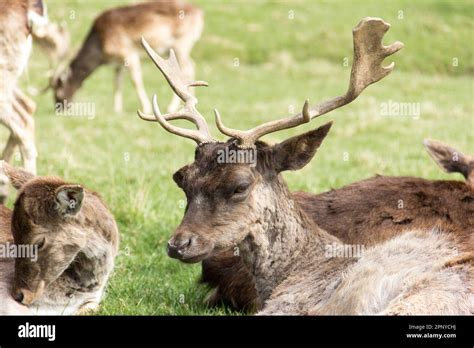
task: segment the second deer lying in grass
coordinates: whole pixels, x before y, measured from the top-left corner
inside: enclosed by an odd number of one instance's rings
[[[279,121],[270,122],[248,131],[233,130],[224,126],[217,111],[216,119],[219,130],[232,138],[223,144],[213,139],[203,118],[196,109],[197,100],[189,93],[188,87],[205,84],[184,79],[172,54],[167,62],[161,58],[144,42],[145,48],[174,90],[185,101],[185,107],[177,113],[161,115],[155,96],[153,100],[154,117],[140,113],[144,120],[156,120],[169,132],[195,140],[199,145],[196,151],[195,162],[180,169],[173,177],[186,194],[187,206],[183,220],[168,243],[169,255],[184,262],[198,262],[237,246],[245,266],[254,277],[262,314],[467,314],[472,312],[472,243],[469,229],[461,229],[445,233],[430,226],[428,231],[415,229],[367,250],[361,257],[339,257],[336,253],[327,255],[328,248],[345,248],[341,240],[319,227],[293,199],[280,173],[287,170],[297,170],[305,166],[312,158],[331,127],[331,123],[271,147],[257,140],[265,134],[297,126],[354,100],[367,86],[389,74],[393,67],[381,68],[382,60],[401,48],[399,42],[385,48],[380,42],[389,26],[380,19],[366,18],[354,30],[354,60],[349,89],[346,94],[310,108],[305,102],[302,113]],[[251,163],[219,161],[222,153],[238,153],[254,151],[255,160]],[[198,130],[182,129],[168,122],[176,119],[185,119],[194,122]]]
[[[446,171],[461,173],[466,179],[466,183],[446,180],[436,181],[410,177],[393,177],[377,176],[317,195],[301,192],[292,192],[292,198],[305,212],[319,226],[345,243],[351,245],[357,244],[369,247],[382,243],[398,235],[414,229],[426,229],[435,225],[444,231],[453,232],[461,230],[474,231],[474,159],[447,145],[437,141],[426,140],[425,145],[428,151],[440,166]],[[211,286],[211,291],[206,301],[211,306],[225,303],[238,310],[256,311],[259,303],[254,279],[235,250],[229,250],[203,261],[201,282]]]
[[[16,247],[31,248],[30,257],[19,257],[0,260],[0,314],[79,314],[96,310],[103,295],[106,284],[114,266],[114,259],[118,252],[119,236],[115,220],[98,195],[76,184],[69,184],[58,178],[52,177],[37,177],[2,162],[2,173],[19,191],[13,210],[0,206],[1,243],[5,244],[14,241]]]

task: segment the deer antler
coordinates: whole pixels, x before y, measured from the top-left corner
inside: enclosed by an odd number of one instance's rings
[[[354,58],[348,90],[344,96],[339,96],[311,107],[308,106],[308,101],[305,102],[302,112],[293,116],[282,119],[269,122],[246,131],[231,129],[224,126],[221,120],[219,113],[215,109],[217,127],[224,134],[237,139],[240,147],[245,148],[254,147],[255,142],[261,137],[267,134],[281,130],[298,126],[335,109],[343,106],[349,103],[358,97],[361,92],[369,85],[380,80],[389,74],[394,69],[394,62],[385,67],[381,65],[384,59],[403,48],[403,43],[397,41],[389,46],[384,46],[381,40],[391,25],[378,18],[365,17],[353,30]]]
[[[208,86],[207,82],[203,81],[189,81],[180,68],[174,51],[170,50],[169,58],[166,60],[160,57],[151,47],[143,37],[141,42],[147,53],[164,76],[175,93],[182,99],[185,104],[183,108],[176,112],[163,115],[159,108],[156,95],[153,96],[153,109],[154,115],[147,115],[138,110],[139,117],[146,121],[156,121],[169,132],[174,134],[194,140],[199,144],[215,142],[211,135],[206,121],[196,108],[198,101],[196,97],[190,93],[188,87],[199,86]],[[182,128],[175,126],[168,122],[177,119],[182,119],[190,121],[196,125],[197,130]]]

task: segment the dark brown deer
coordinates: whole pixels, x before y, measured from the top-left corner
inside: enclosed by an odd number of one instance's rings
[[[0,244],[17,247],[30,250],[29,254],[6,258],[0,257],[0,314],[52,314],[56,315],[69,314],[85,314],[97,309],[109,277],[114,267],[114,259],[118,252],[119,238],[117,226],[113,217],[98,194],[90,191],[80,185],[68,183],[57,177],[38,177],[2,162],[0,174],[6,177],[18,191],[18,195],[13,210],[0,205]]]
[[[184,109],[174,114],[161,115],[155,95],[153,101],[155,119],[169,132],[195,140],[198,144],[194,163],[179,170],[172,178],[185,191],[188,202],[183,220],[168,244],[169,255],[184,262],[199,262],[238,245],[243,262],[255,281],[259,306],[264,314],[347,314],[380,313],[391,314],[472,313],[472,278],[470,232],[465,229],[438,232],[428,225],[428,231],[416,230],[408,232],[371,248],[359,259],[328,256],[323,252],[329,246],[339,247],[344,246],[339,239],[320,228],[293,199],[280,174],[283,170],[297,170],[309,162],[329,130],[330,124],[271,147],[257,140],[265,134],[299,125],[345,104],[356,98],[364,88],[386,76],[392,68],[381,68],[382,59],[403,47],[400,43],[385,47],[380,44],[388,25],[381,20],[366,17],[354,30],[354,60],[349,90],[346,94],[311,108],[305,103],[301,114],[278,121],[270,122],[248,131],[239,131],[224,127],[216,110],[217,126],[221,132],[232,137],[227,143],[216,142],[211,136],[204,119],[196,109],[197,100],[187,90],[189,86],[205,85],[205,83],[189,81],[182,75],[173,54],[167,62],[157,55],[144,40],[145,49],[166,78],[175,92],[185,103]],[[221,152],[252,151],[257,153],[257,163],[222,163],[218,161]],[[198,130],[181,129],[168,122],[176,119],[188,119],[197,125]],[[139,112],[142,118],[149,121],[154,118]]]
[[[292,192],[292,198],[305,212],[309,217],[325,230],[347,244],[360,244],[371,246],[382,243],[402,233],[415,229],[426,229],[432,226],[437,226],[445,231],[457,231],[465,228],[472,233],[474,229],[474,159],[447,145],[437,141],[425,140],[425,146],[432,157],[447,172],[461,173],[466,179],[466,183],[455,181],[435,181],[411,177],[395,177],[377,176],[317,195],[301,192]],[[229,250],[203,261],[201,282],[210,286],[211,292],[206,300],[208,305],[215,306],[222,303],[230,306],[237,310],[254,311],[258,309],[258,298],[253,277],[235,250]]]
[[[140,61],[141,46],[139,41],[143,35],[154,48],[162,52],[173,48],[187,76],[194,79],[194,64],[190,56],[193,46],[200,37],[204,25],[203,12],[197,7],[178,0],[158,0],[111,9],[104,12],[98,16],[80,50],[67,69],[54,78],[52,83],[55,93],[56,107],[71,102],[74,95],[91,73],[100,66],[106,64],[114,65],[116,69],[114,107],[116,112],[122,112],[122,80],[124,68],[128,69],[142,107],[146,112],[151,112],[151,106],[143,84]],[[174,97],[168,109],[173,110],[179,106],[179,98]]]

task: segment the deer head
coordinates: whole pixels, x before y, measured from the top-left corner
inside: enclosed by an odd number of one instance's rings
[[[15,274],[12,291],[13,298],[24,304],[29,305],[35,302],[43,293],[46,287],[60,276],[68,267],[74,259],[76,255],[86,242],[87,238],[80,228],[80,221],[77,217],[81,210],[84,197],[84,189],[80,185],[70,184],[58,178],[48,177],[36,177],[29,173],[2,162],[3,173],[19,192],[13,209],[12,224],[12,233],[16,245],[33,248],[37,253],[36,257],[15,258]]]
[[[382,38],[390,26],[382,20],[375,18],[364,18],[353,31],[354,45],[354,58],[348,90],[345,94],[313,106],[306,101],[301,112],[293,116],[263,124],[253,129],[244,131],[232,129],[224,126],[219,113],[215,110],[217,127],[222,133],[232,138],[223,144],[213,139],[204,118],[196,108],[197,100],[187,89],[192,86],[208,86],[204,81],[188,81],[180,70],[173,51],[167,61],[163,59],[142,39],[145,50],[165,77],[173,90],[184,102],[184,108],[175,113],[161,114],[155,94],[153,98],[153,115],[146,115],[139,111],[139,116],[146,121],[156,121],[169,132],[196,141],[195,162],[177,171],[172,178],[186,194],[187,204],[184,218],[168,243],[168,254],[185,262],[198,262],[215,253],[236,245],[246,238],[254,238],[257,229],[263,230],[270,225],[284,226],[287,221],[282,221],[280,211],[291,211],[293,215],[288,215],[282,219],[299,219],[299,212],[291,207],[291,196],[280,174],[284,170],[297,170],[305,166],[312,158],[331,127],[330,122],[310,132],[294,137],[272,147],[258,140],[266,134],[300,125],[351,102],[369,85],[388,75],[393,69],[395,63],[382,67],[383,60],[403,47],[402,43],[397,42],[389,46],[382,46]],[[179,128],[169,122],[178,119],[185,119],[197,125],[197,130]],[[223,154],[234,154],[234,159],[254,159],[251,161],[223,160]]]

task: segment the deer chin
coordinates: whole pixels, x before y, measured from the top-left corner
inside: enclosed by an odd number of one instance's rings
[[[197,263],[202,261],[206,259],[211,256],[212,252],[211,250],[211,252],[207,252],[205,253],[192,256],[184,256],[181,258],[179,258],[180,261],[184,263]]]
[[[212,255],[214,250],[214,246],[213,243],[211,243],[197,247],[192,247],[185,250],[181,250],[177,252],[169,253],[169,256],[178,260],[184,263],[196,263],[202,261],[206,259]]]

